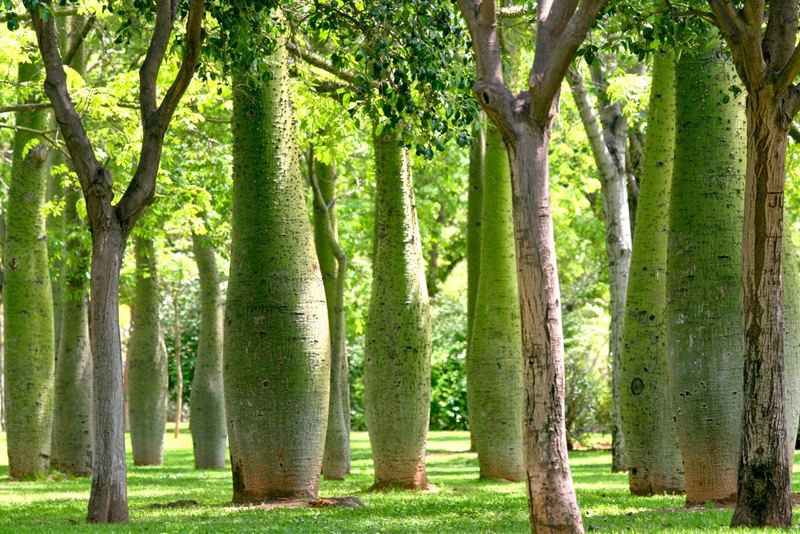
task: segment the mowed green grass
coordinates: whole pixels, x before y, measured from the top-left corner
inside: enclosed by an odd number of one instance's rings
[[[231,486],[229,470],[197,471],[193,469],[191,438],[184,432],[176,441],[170,433],[166,437],[165,467],[133,467],[130,456],[128,477],[131,523],[123,526],[89,526],[84,521],[89,488],[89,479],[68,479],[55,473],[49,480],[26,482],[9,482],[5,446],[5,436],[0,433],[0,531],[19,533],[102,531],[121,532],[315,532],[417,532],[422,533],[529,532],[524,484],[479,481],[476,455],[468,452],[469,438],[465,432],[432,432],[428,444],[428,473],[437,490],[423,493],[369,493],[364,491],[372,483],[372,466],[368,438],[364,432],[353,435],[353,474],[342,482],[322,481],[320,496],[354,496],[365,502],[366,508],[277,509],[234,507],[230,505]],[[726,530],[732,511],[723,509],[685,510],[680,496],[633,497],[628,494],[626,475],[610,473],[610,454],[604,451],[572,452],[571,463],[587,532],[716,532]],[[189,508],[153,509],[149,505],[188,499],[196,500],[201,505]]]

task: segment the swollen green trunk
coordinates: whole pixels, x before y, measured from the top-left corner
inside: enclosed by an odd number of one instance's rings
[[[650,495],[664,493],[678,493],[683,491],[683,467],[674,424],[672,406],[669,400],[666,335],[666,279],[669,205],[675,145],[675,67],[673,54],[658,54],[654,59],[644,164],[634,238],[625,315],[621,372],[621,408],[631,494]]]
[[[312,168],[314,187],[318,187],[324,206],[319,202],[315,193],[314,210],[314,238],[326,295],[331,344],[331,370],[328,421],[322,469],[323,477],[330,479],[343,479],[350,469],[349,410],[349,370],[345,350],[345,321],[343,304],[345,285],[345,273],[342,267],[347,263],[343,257],[337,259],[338,232],[335,207],[336,179],[335,166],[315,159],[310,162]]]
[[[740,281],[743,193],[746,146],[743,99],[734,97],[728,88],[736,84],[736,75],[732,64],[714,44],[703,49],[684,53],[677,65],[676,144],[669,225],[669,246],[667,270],[667,340],[671,396],[675,411],[677,434],[684,462],[687,503],[731,499],[736,493],[738,456],[741,422],[743,369],[742,360],[740,303]]]
[[[373,452],[375,471],[374,489],[393,486],[411,489],[423,489],[429,486],[425,469],[425,448],[429,419],[431,336],[430,312],[408,151],[403,148],[395,135],[385,132],[373,138],[376,183],[373,276],[366,332],[364,375],[366,421]]]
[[[91,475],[92,457],[92,365],[88,323],[88,287],[86,275],[89,268],[89,251],[83,240],[82,225],[76,209],[82,195],[78,189],[71,188],[66,191],[63,218],[65,227],[71,232],[64,244],[65,259],[63,277],[61,332],[56,363],[55,385],[54,421],[52,441],[52,465],[60,471],[81,476]]]
[[[160,347],[159,298],[154,240],[136,235],[135,239],[136,281],[134,299],[135,314],[129,341],[129,416],[134,465],[161,465],[163,461],[163,446],[166,423],[167,381],[167,367],[166,354]]]
[[[302,178],[299,171],[296,133],[286,50],[280,43],[275,54],[265,59],[271,71],[269,81],[253,80],[244,73],[234,75],[233,148],[234,174],[232,240],[230,275],[225,314],[224,353],[224,380],[235,502],[262,501],[289,498],[316,498],[321,469],[329,399],[330,347],[325,295],[305,203]]]
[[[208,237],[193,234],[193,249],[199,275],[200,293],[200,323],[196,362],[190,398],[191,415],[190,424],[194,450],[195,467],[200,469],[225,467],[227,433],[225,416],[222,365],[222,334],[223,328],[222,305],[215,254],[213,245]]]
[[[522,444],[523,438],[523,369],[513,227],[511,186],[508,156],[499,131],[492,126],[487,134],[484,180],[480,275],[474,312],[469,358],[467,362],[467,387],[470,417],[478,455],[481,477],[522,480],[525,475]]]
[[[4,262],[5,362],[4,374],[9,475],[13,478],[28,478],[46,474],[50,463],[54,366],[54,343],[53,306],[45,231],[45,220],[42,210],[45,199],[47,148],[36,143],[37,137],[29,131],[17,130],[14,136],[14,150],[7,204],[7,232]],[[21,111],[16,114],[16,126],[36,130],[46,130],[49,124],[47,111]],[[19,79],[20,83],[32,83],[38,78],[39,69],[31,64],[19,64]]]

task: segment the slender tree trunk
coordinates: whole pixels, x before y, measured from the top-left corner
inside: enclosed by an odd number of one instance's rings
[[[130,411],[129,392],[129,379],[131,352],[130,349],[130,338],[131,326],[135,318],[135,306],[132,302],[129,307],[130,311],[128,333],[128,340],[126,346],[126,352],[124,361],[123,378],[123,427],[125,432],[130,432],[130,419],[129,415]]]
[[[4,293],[3,289],[4,283],[4,273],[3,268],[5,255],[4,250],[6,238],[5,212],[0,208],[0,431],[5,432],[5,405],[4,366],[5,349],[4,344],[4,313],[2,313],[3,299]]]
[[[471,146],[469,156],[467,228],[467,352],[466,358],[469,363],[471,348],[472,333],[474,326],[474,312],[480,272],[482,211],[485,146],[484,128],[481,120],[477,120],[473,126],[473,142]],[[472,419],[473,410],[469,408],[469,395],[468,397],[468,418],[470,430],[471,444],[470,450],[477,451],[475,440],[474,425]]]
[[[567,77],[593,152],[601,180],[609,280],[611,317],[609,339],[609,359],[612,369],[612,472],[626,471],[625,447],[620,408],[620,360],[625,314],[625,305],[632,246],[631,226],[628,202],[626,154],[628,126],[620,103],[612,103],[601,97],[599,114],[595,109],[579,73],[571,68]],[[595,68],[594,82],[604,90],[604,74]]]
[[[683,457],[687,503],[701,503],[712,500],[730,500],[736,495],[736,472],[741,431],[742,376],[739,275],[741,246],[742,188],[745,166],[745,139],[743,98],[734,98],[728,88],[737,82],[734,68],[713,40],[695,50],[684,52],[677,65],[676,146],[669,223],[669,241],[667,271],[667,337],[669,378],[678,438]]]
[[[47,150],[42,144],[35,144],[36,134],[18,129],[14,136],[14,151],[7,203],[7,223],[4,296],[6,358],[4,372],[5,388],[7,392],[6,407],[7,440],[10,478],[42,477],[50,467],[54,365],[53,308],[44,218],[42,211],[45,198]],[[35,130],[45,130],[49,124],[47,111],[18,111],[16,125]],[[39,78],[40,69],[32,64],[19,64],[19,79],[20,83],[31,83]]]
[[[671,403],[664,400],[669,398],[666,336],[666,279],[669,207],[675,147],[675,67],[673,54],[665,53],[654,57],[646,144],[637,218],[627,297],[621,364],[621,412],[626,448],[630,490],[633,495],[649,495],[684,492],[683,464],[675,430]]]
[[[159,349],[160,333],[159,306],[159,292],[157,276],[154,238],[136,236],[134,240],[136,263],[136,281],[134,298],[136,313],[129,341],[130,353],[129,382],[129,412],[131,441],[135,465],[161,465],[163,461],[163,447],[166,422],[167,388],[167,369],[166,354]]]
[[[196,362],[190,400],[191,413],[190,426],[193,442],[195,465],[196,469],[221,468],[225,466],[227,438],[223,385],[222,364],[222,347],[223,313],[217,267],[213,245],[208,236],[193,234],[193,250],[198,269],[200,289],[200,324]]]
[[[511,184],[508,155],[501,135],[496,128],[490,127],[487,134],[484,180],[482,225],[481,230],[482,244],[480,267],[480,277],[474,311],[470,356],[467,362],[467,388],[471,417],[478,456],[481,477],[523,481],[525,471],[523,457],[523,368],[514,243]]]
[[[91,475],[92,455],[92,369],[88,322],[88,286],[86,278],[90,260],[88,247],[84,246],[80,219],[77,212],[77,205],[81,197],[79,189],[71,188],[66,190],[63,217],[64,226],[70,233],[64,245],[63,294],[61,332],[56,363],[54,417],[52,445],[52,465],[62,472],[80,476]]]
[[[417,490],[429,488],[425,467],[425,448],[429,421],[431,336],[430,312],[408,151],[392,132],[373,136],[376,184],[373,277],[366,332],[364,380],[366,421],[372,447],[375,469],[374,489],[394,487]]]
[[[738,497],[732,526],[789,526],[791,522],[791,460],[788,447],[785,389],[787,385],[783,330],[783,312],[781,298],[781,266],[786,150],[791,117],[786,115],[783,103],[774,95],[774,85],[766,84],[763,89],[749,90],[746,103],[747,123],[747,166],[744,201],[744,230],[742,240],[742,316],[744,359],[744,392],[740,457],[738,461]]]
[[[349,416],[349,386],[345,339],[344,297],[346,286],[346,259],[339,245],[335,205],[336,189],[336,171],[334,166],[311,157],[311,180],[314,191],[314,238],[325,290],[331,341],[331,371],[328,422],[322,468],[324,478],[342,480],[349,471],[350,461]]]
[[[549,186],[548,152],[551,124],[551,119],[543,125],[518,124],[514,139],[507,143],[512,173],[517,270],[524,368],[525,395],[524,440],[528,499],[532,532],[583,532],[583,524],[573,484],[568,458],[564,414],[564,352],[560,303],[560,291],[557,269]]]
[[[179,291],[173,295],[174,330],[175,348],[176,382],[176,394],[174,438],[178,438],[180,430],[180,426],[182,414],[183,396],[183,382],[181,333],[180,308],[178,298]]]
[[[254,80],[242,71],[234,74],[233,146],[234,175],[232,245],[229,287],[225,313],[224,358],[224,381],[233,477],[234,502],[254,502],[274,500],[316,498],[321,470],[328,410],[330,369],[330,343],[325,296],[306,208],[298,162],[297,142],[286,48],[279,42],[275,53],[266,60],[271,73],[268,81]]]
[[[127,237],[117,216],[113,216],[92,227],[92,243],[90,334],[93,369],[93,395],[94,437],[91,491],[88,510],[88,521],[98,523],[119,523],[128,521],[124,432],[123,421],[123,377],[119,323],[119,275]]]

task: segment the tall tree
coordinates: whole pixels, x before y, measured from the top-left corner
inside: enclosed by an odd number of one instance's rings
[[[194,255],[198,270],[200,289],[200,323],[196,362],[191,391],[190,404],[191,411],[190,426],[193,442],[195,465],[197,469],[220,468],[225,466],[227,438],[224,405],[222,346],[223,312],[214,246],[208,236],[193,233],[192,238]]]
[[[224,380],[235,502],[316,498],[320,476],[328,411],[330,346],[325,296],[301,182],[287,52],[282,37],[264,64],[269,73],[268,80],[237,68],[234,74],[233,147],[234,176],[231,263],[225,315],[224,348]]]
[[[736,471],[741,422],[741,341],[738,273],[741,242],[741,193],[745,136],[742,97],[734,98],[728,88],[736,81],[733,66],[714,37],[708,37],[696,49],[683,51],[676,68],[676,132],[674,174],[672,184],[667,272],[667,339],[671,396],[675,411],[677,434],[683,457],[687,503],[730,499],[736,494]]]
[[[459,0],[459,5],[470,32],[476,58],[477,80],[473,89],[477,100],[501,132],[508,148],[513,188],[516,250],[525,378],[525,457],[530,518],[532,532],[583,532],[583,527],[568,462],[564,416],[564,353],[559,290],[549,190],[548,150],[553,119],[557,110],[561,84],[578,48],[603,4],[603,0],[589,0],[557,2],[541,0],[536,5],[537,16],[535,53],[528,82],[528,91],[513,95],[504,81],[495,0]]]
[[[339,243],[336,213],[336,168],[334,162],[324,162],[315,156],[313,148],[309,158],[309,175],[313,192],[315,245],[326,295],[331,344],[330,396],[322,473],[325,478],[342,480],[350,469],[350,435],[349,372],[346,352],[344,301],[346,286],[346,256]]]
[[[668,223],[675,144],[675,59],[672,53],[658,53],[654,57],[644,161],[639,193],[639,209],[636,219],[628,289],[621,361],[620,391],[622,426],[625,435],[630,491],[637,496],[684,492],[683,465],[673,419],[672,402],[665,402],[670,394],[668,385],[666,311],[667,301],[666,286]]]
[[[783,231],[783,203],[786,172],[786,148],[792,119],[800,109],[800,88],[794,83],[800,71],[800,48],[797,44],[798,28],[798,4],[793,0],[775,0],[768,3],[764,0],[746,0],[741,8],[726,0],[709,0],[713,15],[731,51],[738,75],[746,90],[747,140],[747,157],[741,274],[744,363],[744,405],[737,488],[737,502],[731,525],[770,526],[787,526],[791,524],[791,460],[788,454],[785,399],[786,381],[781,294],[781,258]]]
[[[53,411],[54,347],[53,308],[43,209],[46,190],[46,168],[50,152],[35,132],[47,130],[50,114],[46,109],[17,111],[16,116],[17,129],[14,135],[14,150],[7,202],[7,223],[4,265],[5,365],[6,415],[9,473],[12,478],[30,478],[44,475],[49,470]],[[19,63],[18,80],[23,88],[41,80],[41,67],[30,63]]]
[[[60,471],[80,476],[91,475],[92,455],[92,365],[88,323],[88,286],[86,274],[89,270],[89,250],[88,241],[81,229],[82,220],[77,211],[82,197],[76,185],[68,184],[61,187],[64,201],[60,225],[65,234],[62,249],[61,290],[54,289],[54,296],[61,295],[61,308],[60,331],[58,338],[55,377],[53,429],[51,459],[52,465]],[[87,21],[82,17],[72,17],[69,22],[69,33],[68,46],[61,46],[72,55],[70,67],[83,75],[87,59],[86,49],[83,44]]]
[[[425,448],[429,419],[431,335],[430,308],[425,280],[425,271],[415,205],[409,155],[395,132],[376,132],[373,136],[376,182],[373,245],[373,276],[366,331],[364,375],[366,421],[373,452],[375,471],[374,489],[397,487],[408,489],[427,489],[429,485],[425,468]]]
[[[612,471],[618,472],[626,470],[625,446],[621,420],[620,403],[620,362],[625,315],[625,305],[632,248],[631,222],[629,209],[626,160],[628,133],[628,122],[622,112],[622,102],[611,102],[607,94],[606,69],[595,64],[592,68],[592,78],[600,93],[599,110],[590,97],[580,73],[575,67],[568,70],[567,77],[577,107],[586,132],[601,180],[610,294],[610,307],[611,315],[609,341],[609,358],[612,369]],[[608,60],[613,65],[613,57]]]
[[[491,125],[487,132],[483,184],[480,273],[474,312],[469,358],[467,362],[467,387],[470,422],[477,450],[481,477],[522,480],[525,474],[522,449],[523,413],[522,354],[514,247],[511,186],[508,157],[500,132]]]
[[[98,160],[81,118],[70,97],[64,65],[58,46],[58,36],[50,2],[27,3],[46,71],[45,89],[69,152],[85,198],[92,239],[90,334],[93,363],[93,410],[95,421],[92,479],[88,516],[90,522],[127,522],[128,516],[123,420],[122,365],[118,313],[119,273],[127,238],[147,205],[152,202],[164,139],[173,114],[192,78],[198,62],[203,35],[204,0],[190,0],[181,63],[174,80],[159,103],[157,95],[157,81],[178,14],[177,3],[167,0],[158,0],[155,9],[155,21],[149,45],[139,72],[139,98],[143,133],[139,160],[131,180],[117,204],[113,204],[114,183],[110,170]]]
[[[159,306],[159,286],[157,272],[155,238],[137,235],[134,239],[136,266],[136,280],[134,292],[134,305],[136,313],[132,323],[129,344],[129,416],[134,465],[161,465],[163,461],[163,447],[166,422],[167,384],[167,367],[166,354],[160,349],[161,333]]]

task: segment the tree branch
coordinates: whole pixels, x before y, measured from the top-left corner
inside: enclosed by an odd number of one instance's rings
[[[21,111],[34,111],[42,109],[47,109],[52,107],[52,104],[48,102],[40,102],[36,103],[26,103],[0,107],[0,113],[9,113]]]
[[[797,76],[800,75],[800,46],[795,47],[793,52],[785,66],[780,70],[776,77],[775,85],[778,92],[782,91],[789,87]]]
[[[83,25],[80,32],[75,35],[73,40],[71,41],[68,49],[63,58],[63,63],[66,65],[71,65],[73,59],[80,49],[86,38],[93,28],[96,20],[96,16],[92,15],[86,21]]]
[[[293,41],[286,41],[286,48],[292,55],[310,65],[318,68],[350,84],[354,89],[357,84],[357,78],[356,74],[350,71],[337,68],[328,60],[322,56],[310,50],[301,47]]]
[[[131,228],[143,210],[153,199],[155,192],[155,184],[160,162],[165,133],[173,114],[193,77],[199,61],[202,43],[204,38],[202,24],[205,12],[203,0],[191,0],[186,28],[183,56],[180,67],[175,79],[165,95],[160,105],[156,105],[157,79],[173,29],[177,6],[177,0],[159,0],[156,25],[147,54],[140,70],[140,101],[143,132],[142,146],[136,171],[117,207],[120,218],[127,229]]]
[[[52,16],[57,18],[60,17],[70,16],[79,14],[79,8],[77,7],[72,7],[57,9],[51,9]],[[30,12],[23,13],[15,13],[14,18],[18,21],[24,21],[31,20],[32,17]],[[6,13],[0,13],[0,23],[5,23],[12,17],[7,11]]]

